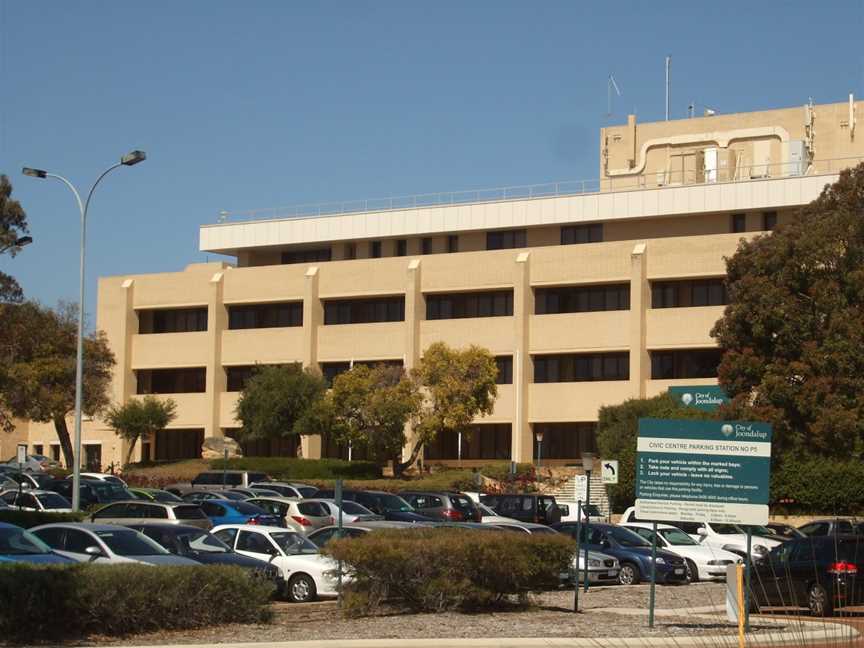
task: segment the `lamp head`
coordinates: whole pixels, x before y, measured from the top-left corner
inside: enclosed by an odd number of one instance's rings
[[[535,431],[535,439],[536,439],[538,443],[542,443],[544,435],[545,434],[541,431],[537,431],[536,433]]]
[[[39,178],[47,178],[47,172],[43,170],[34,168],[24,167],[21,172],[26,176],[34,177]]]
[[[121,158],[121,164],[128,166],[133,166],[145,160],[146,158],[146,152],[138,150],[135,150],[128,153]]]
[[[583,468],[586,471],[593,471],[593,463],[595,458],[595,454],[591,452],[582,452],[581,456]]]
[[[20,248],[33,243],[33,238],[30,236],[24,236],[19,238],[15,242],[15,246]]]

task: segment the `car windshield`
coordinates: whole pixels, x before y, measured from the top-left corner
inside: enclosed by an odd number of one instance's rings
[[[752,535],[771,538],[776,537],[776,533],[767,528],[763,526],[757,525],[742,525],[740,528],[746,532],[749,529]]]
[[[51,553],[50,547],[33,535],[23,529],[13,528],[0,528],[0,555],[30,555]]]
[[[180,502],[185,501],[176,495],[170,492],[162,490],[155,490],[147,492],[153,497],[155,501],[166,503],[176,502]]]
[[[45,509],[53,509],[70,508],[71,506],[70,502],[60,495],[55,493],[46,493],[37,495],[36,497]]]
[[[613,538],[619,545],[626,547],[639,547],[652,546],[649,542],[631,530],[621,527],[607,527],[607,534]]]
[[[112,552],[120,556],[168,555],[168,551],[151,539],[136,531],[129,529],[118,529],[116,530],[102,530],[94,532],[108,547]]]
[[[49,474],[40,473],[38,474],[30,474],[29,476],[37,483],[40,488],[45,488],[55,479]]]
[[[481,511],[482,516],[497,516],[496,512],[486,505],[481,503],[482,504],[477,504],[477,508]]]
[[[306,538],[296,533],[295,532],[274,532],[269,535],[282,550],[287,555],[292,555],[315,554],[319,553],[319,548]]]
[[[221,498],[230,500],[235,501],[242,501],[246,499],[246,495],[237,492],[227,491],[218,491],[216,494]]]
[[[388,494],[383,494],[378,496],[379,503],[383,509],[387,511],[404,512],[413,512],[414,508],[405,500],[399,496]]]
[[[109,483],[115,484],[121,487],[125,487],[125,483],[119,478],[115,476],[107,476],[102,479]]]
[[[318,488],[308,487],[295,487],[300,493],[304,498],[309,498],[314,496],[318,492]]]
[[[235,510],[241,514],[246,515],[259,515],[267,512],[257,506],[240,501],[230,503]]]
[[[106,481],[97,481],[88,481],[87,485],[90,487],[100,500],[105,502],[112,501],[132,500],[136,499],[126,488]]]
[[[355,502],[343,500],[342,505],[342,509],[344,513],[352,515],[373,515],[374,513],[365,507]]]
[[[659,531],[660,535],[668,541],[670,545],[679,546],[683,546],[698,545],[699,543],[694,540],[687,534],[677,528],[675,529],[660,529]]]
[[[227,545],[211,534],[204,532],[178,535],[178,538],[185,539],[191,549],[195,551],[210,553],[227,553],[232,551]]]
[[[717,533],[723,535],[742,534],[743,532],[741,528],[733,524],[718,524],[712,523],[711,528]]]

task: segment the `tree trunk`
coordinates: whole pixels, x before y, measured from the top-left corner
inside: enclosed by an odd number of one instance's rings
[[[421,441],[417,441],[407,461],[403,462],[399,462],[398,459],[394,459],[393,464],[393,469],[394,477],[399,477],[409,468],[415,463],[419,455],[423,445]]]
[[[123,468],[131,462],[131,458],[137,441],[137,437],[132,439],[132,440],[129,446],[123,466]]]
[[[73,448],[65,417],[63,416],[55,416],[53,422],[60,444],[66,466],[69,471],[74,470],[74,461],[75,461]],[[82,458],[78,457],[79,465]]]

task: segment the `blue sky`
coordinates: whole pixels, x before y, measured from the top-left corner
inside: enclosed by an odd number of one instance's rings
[[[0,172],[12,177],[14,195],[26,208],[35,242],[13,260],[0,256],[0,267],[18,277],[28,296],[53,305],[58,299],[77,300],[79,226],[73,197],[60,183],[21,177],[21,166],[35,166],[65,175],[84,189],[126,150],[146,150],[147,162],[115,171],[100,187],[90,208],[86,307],[93,313],[97,276],[179,270],[206,257],[197,250],[197,226],[214,221],[220,211],[589,178],[598,176],[598,129],[607,123],[607,77],[613,72],[624,94],[615,101],[615,123],[634,110],[642,122],[664,117],[664,56],[672,55],[672,115],[684,118],[690,101],[724,112],[750,110],[844,100],[850,91],[864,97],[864,2],[717,2],[615,2],[394,1],[294,2],[148,1],[128,2],[0,0]]]

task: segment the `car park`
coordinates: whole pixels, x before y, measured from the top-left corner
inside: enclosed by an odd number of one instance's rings
[[[122,526],[87,523],[53,523],[32,528],[31,532],[57,553],[82,563],[108,564],[135,563],[154,565],[197,565],[195,561],[179,556],[175,556],[158,544],[137,531]]]
[[[365,507],[355,502],[347,500],[343,500],[341,506],[342,524],[349,523],[376,520],[384,520],[383,516],[376,514]],[[340,512],[340,508],[335,501],[327,499],[310,498],[304,501],[319,503],[326,507],[334,521],[338,519]]]
[[[101,481],[82,481],[80,483],[80,504],[82,509],[101,504],[107,504],[112,502],[134,500],[135,498],[128,490],[115,484]],[[72,501],[73,481],[64,479],[51,481],[47,489],[58,493]]]
[[[361,537],[371,532],[384,530],[415,529],[423,528],[427,525],[408,522],[381,520],[371,520],[362,522],[343,524],[341,531],[337,525],[326,526],[309,534],[308,539],[318,547],[322,547],[335,538],[354,538]]]
[[[399,494],[406,501],[420,514],[436,519],[459,522],[481,522],[482,515],[471,498],[464,494],[459,492],[441,491],[437,492],[419,491],[404,491]]]
[[[636,584],[651,579],[652,548],[650,543],[630,529],[605,523],[584,525],[573,522],[554,524],[552,528],[577,538],[577,527],[581,535],[579,539],[581,548],[601,552],[617,558],[620,564],[619,582],[624,585]],[[662,549],[657,549],[654,563],[657,584],[687,583],[687,570],[685,560],[677,555]]]
[[[853,518],[827,518],[823,519],[818,519],[801,526],[797,529],[800,533],[808,537],[828,536],[840,534],[851,534],[864,535],[864,521]]]
[[[246,500],[258,497],[266,497],[270,496],[277,497],[283,496],[277,491],[269,489],[248,487],[249,488],[233,488],[223,492],[233,493],[244,496]]]
[[[280,496],[288,497],[292,497],[300,499],[313,497],[317,493],[318,488],[307,484],[295,483],[291,483],[272,481],[274,482],[256,482],[249,485],[253,488],[264,488],[278,492]]]
[[[375,513],[383,516],[386,520],[410,522],[432,522],[433,518],[419,513],[403,498],[388,492],[363,490],[343,490],[342,495],[344,500],[357,502]],[[329,489],[321,489],[316,493],[316,497],[321,498],[334,499],[335,495],[334,491]]]
[[[223,500],[205,500],[198,503],[202,511],[212,522],[214,526],[229,524],[253,524],[282,526],[282,520],[259,507],[244,501]]]
[[[674,553],[685,559],[687,566],[687,574],[690,581],[695,582],[701,580],[726,580],[726,566],[741,562],[740,556],[718,548],[700,544],[682,530],[667,524],[658,524],[656,537],[657,547]],[[632,530],[650,543],[655,537],[651,523],[631,523],[621,526]]]
[[[306,602],[313,601],[320,597],[334,597],[338,595],[336,571],[338,567],[336,562],[318,553],[318,547],[301,535],[286,528],[249,525],[222,525],[213,529],[214,535],[237,552],[244,555],[271,563],[279,569],[285,582],[284,594],[291,602]]]
[[[136,498],[147,501],[153,501],[166,503],[177,502],[184,502],[181,498],[174,494],[161,489],[145,488],[128,488],[129,492],[133,494]]]
[[[33,472],[41,472],[53,468],[57,468],[61,467],[59,462],[41,454],[27,454],[24,463],[18,463],[17,456],[10,459],[5,465],[22,471]]]
[[[550,495],[524,494],[490,494],[480,496],[481,503],[485,504],[501,516],[510,517],[522,521],[550,525],[561,521],[561,512],[554,497]]]
[[[72,559],[59,555],[41,540],[23,528],[11,524],[0,522],[0,564],[8,563],[23,562],[39,564],[64,564],[75,563]]]
[[[317,501],[301,500],[278,496],[271,497],[260,497],[247,500],[247,502],[261,508],[275,518],[279,520],[278,524],[304,535],[319,528],[329,525],[334,522],[334,518],[330,513],[329,507]]]
[[[618,559],[610,555],[588,550],[588,584],[617,584],[620,571],[620,565]],[[561,574],[561,581],[571,583],[576,582],[585,583],[585,551],[581,550],[573,558],[570,572]]]
[[[36,489],[28,490],[14,490],[3,492],[0,497],[10,508],[15,508],[20,510],[62,513],[72,511],[71,502],[56,492]]]
[[[197,502],[206,500],[223,499],[238,501],[246,501],[247,496],[241,493],[230,491],[212,491],[190,490],[179,496],[181,500],[189,502]]]
[[[56,480],[48,473],[34,472],[7,471],[3,473],[5,478],[13,481],[22,488],[27,489],[32,489],[55,490],[49,486]]]
[[[808,608],[812,616],[831,616],[837,608],[860,605],[864,598],[864,580],[857,576],[864,568],[864,539],[859,535],[841,535],[817,536],[794,539],[776,547],[764,558],[756,561],[751,578],[754,607],[758,609],[766,607],[797,607]]]
[[[90,515],[90,521],[94,523],[123,525],[138,524],[156,521],[167,524],[181,524],[194,526],[206,531],[212,528],[213,524],[201,508],[196,504],[181,502],[161,502],[136,500],[109,504]]]
[[[208,490],[223,490],[227,488],[238,487],[247,487],[253,483],[262,483],[271,481],[269,477],[266,473],[256,471],[234,470],[227,470],[225,471],[206,471],[198,474],[191,482],[191,487]]]

